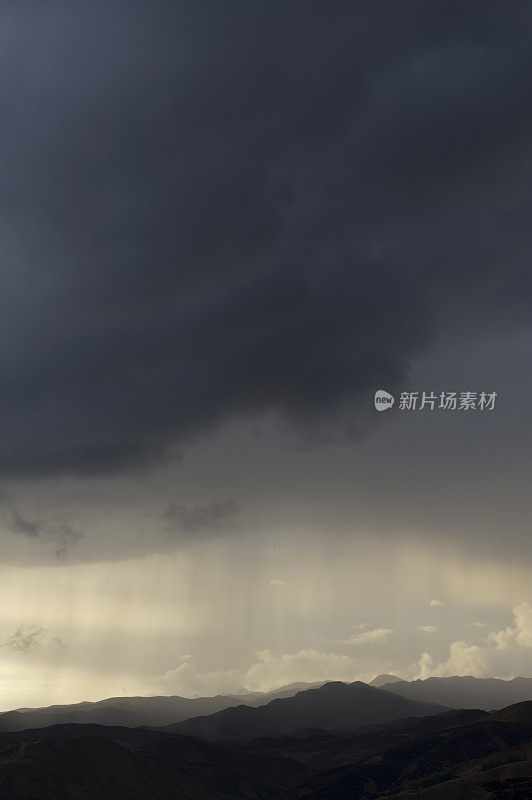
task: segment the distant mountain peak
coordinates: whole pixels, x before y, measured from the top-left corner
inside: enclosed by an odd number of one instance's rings
[[[291,697],[276,699],[265,705],[253,708],[243,705],[226,709],[207,716],[199,716],[165,728],[179,734],[190,735],[212,740],[235,740],[252,739],[263,736],[293,735],[302,730],[350,731],[367,724],[378,724],[401,718],[423,716],[440,713],[450,708],[444,705],[414,701],[359,681],[350,683],[331,681],[318,688],[300,692]]]
[[[330,690],[339,687],[347,686],[350,684],[340,681],[328,681],[316,690],[319,691]]]
[[[505,680],[497,678],[477,678],[470,675],[456,676],[446,677],[433,676],[426,679],[399,682],[395,679],[381,686],[389,693],[396,693],[413,700],[436,703],[456,708],[492,710],[499,709],[525,701],[532,701],[532,679],[522,678],[516,678],[512,680]]]
[[[403,680],[402,678],[389,674],[380,674],[373,679],[368,685],[379,688],[387,684],[402,682]]]

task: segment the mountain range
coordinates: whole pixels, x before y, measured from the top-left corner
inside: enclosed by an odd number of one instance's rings
[[[180,721],[201,715],[208,715],[231,706],[243,704],[253,707],[265,704],[274,699],[289,697],[302,690],[317,687],[320,683],[293,683],[268,693],[250,693],[234,695],[193,698],[186,698],[177,696],[133,697],[114,697],[95,702],[84,702],[67,705],[56,705],[43,708],[23,708],[0,713],[0,732],[18,731],[60,724],[96,724],[112,726],[160,726]]]
[[[410,800],[528,800],[532,797],[532,702],[523,702],[492,713],[481,710],[453,710],[427,716],[397,719],[348,731],[300,731],[295,735],[262,736],[251,741],[213,742],[168,731],[71,724],[0,735],[0,795],[3,800],[259,800]],[[388,703],[401,699],[395,694],[362,684],[330,684],[269,704],[274,710],[287,703],[296,713],[298,703],[307,708],[312,717],[323,713],[324,698],[337,710],[350,694],[368,702]]]
[[[228,708],[207,716],[197,717],[169,726],[167,730],[184,735],[191,735],[210,740],[225,740],[250,739],[262,736],[275,736],[291,734],[308,729],[337,730],[352,730],[363,725],[388,722],[399,717],[420,717],[448,710],[443,706],[432,703],[420,702],[359,682],[348,684],[340,682],[329,682],[318,688],[302,691],[291,697],[273,700],[265,705],[255,708],[244,705]]]
[[[380,688],[385,685],[397,682],[404,680],[399,677],[389,674],[380,674],[373,679],[368,685],[373,686]]]
[[[488,710],[493,710],[524,701],[532,701],[532,679],[520,677],[509,680],[490,678],[480,679],[469,676],[455,676],[446,678],[432,677],[424,680],[406,681],[401,681],[394,678],[390,681],[380,684],[383,689],[417,701],[437,703],[455,708],[478,708]]]
[[[244,705],[253,708],[266,705],[273,700],[291,697],[302,691],[319,688],[323,683],[294,683],[267,693],[248,693],[210,697],[188,698],[177,696],[135,697],[115,697],[95,702],[85,702],[67,705],[57,705],[41,708],[24,708],[0,713],[0,732],[12,732],[45,727],[61,724],[75,724],[137,727],[142,726],[160,727],[177,724],[196,717],[207,717],[218,712]],[[429,678],[425,680],[405,681],[396,676],[384,674],[373,679],[369,685],[414,701],[435,704],[449,708],[477,708],[485,710],[494,710],[523,701],[532,700],[532,679],[519,677],[509,681],[491,678],[481,679],[469,676],[441,678]],[[248,712],[238,711],[242,719]],[[207,723],[194,723],[194,727]],[[219,725],[217,717],[213,724]]]

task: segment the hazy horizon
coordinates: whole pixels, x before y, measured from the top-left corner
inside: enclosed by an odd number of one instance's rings
[[[98,704],[110,700],[144,700],[166,698],[170,699],[175,698],[198,700],[227,696],[228,697],[242,698],[260,696],[268,697],[284,690],[290,690],[296,687],[296,692],[305,692],[311,688],[318,688],[327,684],[342,684],[347,685],[351,684],[364,683],[369,686],[374,685],[372,681],[378,678],[390,678],[392,684],[396,681],[414,683],[432,678],[437,678],[442,676],[427,676],[427,678],[416,678],[412,680],[396,674],[388,673],[376,675],[364,682],[359,679],[349,680],[327,680],[315,682],[293,682],[289,684],[281,684],[264,691],[250,691],[241,687],[223,694],[204,695],[200,694],[179,695],[171,694],[121,695],[88,699],[67,703],[54,704],[51,708],[68,708],[79,704],[94,703]],[[0,713],[12,711],[21,711],[36,710],[51,707],[46,705],[44,706],[35,706],[7,708],[0,709]],[[494,679],[509,683],[523,679],[532,681],[530,676],[515,676],[511,678],[498,678],[494,676],[485,676],[490,680]],[[480,680],[471,675],[456,675],[452,676],[445,676],[442,680],[458,678]],[[374,687],[380,689],[385,687],[386,683],[378,684]]]

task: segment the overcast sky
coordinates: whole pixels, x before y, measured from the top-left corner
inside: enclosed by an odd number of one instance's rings
[[[460,674],[532,677],[531,378],[532,3],[354,0],[163,0],[24,1],[0,6],[0,460],[0,708],[97,699],[116,694],[211,694],[242,689],[263,690],[296,680],[368,679],[385,670],[408,678]],[[477,408],[438,409],[441,392],[476,392]],[[435,409],[401,409],[401,392],[435,392]],[[373,393],[382,388],[397,398],[392,409],[376,412]],[[480,392],[497,394],[492,408],[479,408]]]

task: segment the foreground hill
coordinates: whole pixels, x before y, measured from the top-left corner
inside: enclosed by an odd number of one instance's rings
[[[359,682],[352,683],[330,682],[319,688],[297,693],[294,697],[274,700],[266,705],[255,708],[242,705],[224,710],[208,716],[197,717],[167,728],[177,733],[195,736],[211,740],[239,740],[267,736],[288,734],[307,729],[338,730],[353,730],[363,725],[388,722],[399,717],[420,717],[444,711],[445,707],[430,703],[419,703]]]
[[[407,718],[380,725],[371,725],[349,734],[314,731],[310,735],[263,737],[250,742],[218,743],[143,729],[112,729],[98,728],[98,736],[75,735],[86,726],[59,726],[0,737],[0,797],[4,800],[262,800],[436,800],[530,800],[532,796],[532,703],[523,703],[491,714],[478,710],[451,711],[428,717]],[[129,747],[120,747],[112,738],[129,737]]]
[[[93,724],[111,726],[125,726],[134,727],[143,725],[160,726],[184,720],[194,716],[207,715],[226,708],[244,703],[249,706],[255,707],[269,702],[273,699],[293,696],[298,691],[321,685],[294,683],[271,692],[197,698],[191,699],[177,696],[137,697],[116,697],[94,702],[85,702],[68,705],[59,705],[34,709],[21,709],[0,713],[0,732],[10,732],[45,727],[58,724]]]
[[[85,736],[66,739],[8,744],[4,739],[0,748],[0,795],[3,800],[216,800],[214,796],[180,772],[167,770],[123,748],[106,738]]]
[[[379,725],[370,725],[348,734],[313,730],[309,735],[263,737],[247,742],[218,743],[147,729],[92,727],[99,735],[76,735],[90,727],[69,725],[0,736],[0,797],[4,800],[310,800],[512,800],[532,800],[532,702],[525,702],[489,714],[480,710],[450,711],[432,716],[401,719]],[[336,688],[334,684],[322,693],[323,697]],[[117,738],[129,743],[123,747],[116,743]]]
[[[153,741],[137,751],[157,765],[183,775],[218,798],[237,798],[241,800],[274,800],[285,795],[290,790],[294,790],[312,776],[314,770],[302,761],[285,753],[281,754],[248,750],[242,747],[213,743],[198,739],[175,735],[158,742]]]
[[[409,722],[378,732],[374,732],[360,739],[358,752],[351,755],[351,763],[343,762],[331,769],[322,769],[294,791],[286,795],[287,800],[358,800],[369,798],[415,798],[419,800],[530,800],[532,796],[532,703],[526,703],[515,709],[506,709],[504,714],[485,715],[474,721],[458,722],[461,718],[445,715],[432,719],[428,729],[423,719],[420,726],[411,726]]]
[[[425,680],[407,681],[394,681],[383,684],[382,688],[417,701],[437,703],[455,708],[478,708],[488,710],[498,709],[524,701],[532,701],[532,679],[519,677],[509,681],[491,678],[481,679],[468,676],[455,676],[447,678],[429,678]]]
[[[109,737],[102,728],[97,736],[75,735],[77,726],[58,726],[49,734],[43,729],[37,729],[46,739],[21,741],[25,736],[18,733],[16,741],[4,736],[0,738],[0,797],[4,800],[234,800],[274,800],[309,777],[313,770],[298,760],[224,747],[191,738],[159,734],[158,738],[146,737],[142,747],[138,743],[127,748],[119,746],[114,740],[118,729],[110,729]]]
[[[33,741],[47,741],[84,736],[98,737],[108,739],[128,749],[143,746],[167,737],[169,734],[147,727],[107,726],[89,723],[70,723],[54,725],[46,727],[6,733],[0,733],[0,748],[4,742],[17,743]]]
[[[199,739],[174,735],[145,728],[112,727],[69,724],[0,735],[0,797],[4,800],[7,783],[2,767],[11,762],[14,756],[20,768],[16,775],[20,786],[25,786],[30,779],[43,786],[42,770],[53,778],[54,791],[59,792],[63,759],[73,754],[73,760],[65,774],[72,782],[74,795],[80,789],[99,792],[98,785],[88,781],[83,769],[78,775],[76,768],[77,760],[85,760],[91,770],[91,759],[95,759],[96,774],[105,774],[112,760],[113,766],[108,779],[122,781],[121,770],[135,767],[139,790],[146,791],[145,786],[149,781],[165,792],[175,792],[176,788],[186,797],[191,796],[235,797],[255,800],[257,796],[266,800],[277,797],[310,776],[312,770],[299,759],[220,746]],[[120,744],[120,748],[106,746],[106,739],[109,744]]]

